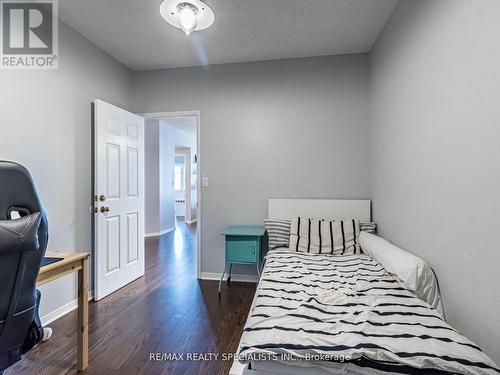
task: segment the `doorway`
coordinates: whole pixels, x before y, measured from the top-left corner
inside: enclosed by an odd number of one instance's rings
[[[183,151],[184,147],[180,146],[176,146],[175,153],[174,178],[175,202],[175,212],[176,220],[186,219],[187,211],[186,198],[187,200],[187,192],[188,180],[187,182],[188,175],[186,172],[187,168],[186,161],[186,156]],[[186,148],[186,153],[190,153],[190,148]]]
[[[145,119],[145,227],[146,237],[154,237],[171,236],[174,241],[174,251],[181,256],[184,250],[189,251],[196,250],[194,254],[185,254],[196,259],[196,277],[200,276],[200,265],[201,243],[200,239],[201,227],[200,219],[201,215],[200,188],[198,181],[198,172],[200,168],[200,118],[198,111],[172,112],[142,114]],[[186,241],[177,241],[177,237],[181,238],[181,233],[188,233],[195,237],[196,246],[185,246]]]

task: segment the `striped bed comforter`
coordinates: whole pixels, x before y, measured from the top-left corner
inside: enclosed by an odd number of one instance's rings
[[[244,363],[261,360],[296,361],[299,366],[319,366],[328,371],[349,370],[369,374],[379,373],[430,374],[448,373],[467,374],[500,374],[498,368],[478,347],[446,323],[439,314],[423,301],[404,288],[375,261],[366,255],[337,256],[300,253],[286,249],[277,249],[267,253],[266,263],[240,343],[239,360]]]

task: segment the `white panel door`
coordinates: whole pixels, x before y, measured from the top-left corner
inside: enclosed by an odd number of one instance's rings
[[[95,267],[95,299],[99,300],[134,280],[144,275],[144,119],[134,114],[99,100],[95,100],[94,114],[95,154],[94,168],[95,188]]]

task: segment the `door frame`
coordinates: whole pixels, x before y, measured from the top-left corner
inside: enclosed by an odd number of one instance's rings
[[[198,205],[197,228],[197,254],[196,259],[197,263],[196,267],[197,271],[197,278],[201,279],[201,272],[202,234],[202,182],[201,178],[202,164],[202,160],[201,135],[201,115],[199,110],[187,110],[183,111],[177,111],[155,112],[139,113],[137,114],[146,120],[173,117],[184,117],[191,116],[196,118],[196,144],[197,166],[197,201]]]

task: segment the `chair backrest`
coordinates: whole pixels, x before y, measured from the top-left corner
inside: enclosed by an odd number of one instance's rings
[[[9,220],[15,218],[16,212],[22,217],[38,212],[40,213],[41,219],[38,229],[38,249],[28,249],[36,251],[26,251],[25,247],[19,251],[12,251],[0,252],[0,354],[19,348],[24,341],[33,318],[36,302],[35,288],[41,262],[46,250],[48,238],[48,225],[46,215],[43,209],[30,174],[24,167],[16,163],[5,161],[0,161],[0,220]]]

